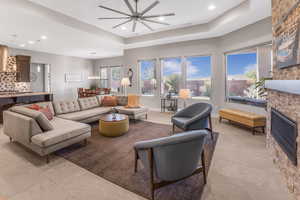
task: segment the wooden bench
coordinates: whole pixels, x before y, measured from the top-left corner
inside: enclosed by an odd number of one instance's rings
[[[228,122],[235,122],[242,125],[246,126],[252,129],[252,133],[254,136],[258,128],[262,130],[262,133],[266,132],[265,131],[266,121],[266,117],[262,115],[260,115],[253,113],[243,111],[235,109],[221,109],[219,112],[219,120],[221,123],[222,119],[226,119],[230,121]]]

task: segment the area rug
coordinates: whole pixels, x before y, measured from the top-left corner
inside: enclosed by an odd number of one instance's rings
[[[139,162],[139,171],[134,174],[134,157],[133,144],[138,141],[158,138],[170,135],[172,128],[170,125],[159,124],[149,122],[142,121],[130,124],[130,128],[128,133],[120,137],[111,138],[102,136],[98,133],[98,124],[92,124],[92,137],[88,139],[88,144],[85,146],[78,144],[68,147],[58,152],[57,154],[85,169],[97,175],[126,189],[142,196],[150,199],[150,192],[148,171],[145,170]],[[179,182],[162,188],[155,191],[155,200],[200,200],[204,187],[202,174],[198,174]],[[206,162],[207,169],[209,169],[215,147],[218,137],[218,133],[214,133],[214,140],[208,139],[205,146]]]

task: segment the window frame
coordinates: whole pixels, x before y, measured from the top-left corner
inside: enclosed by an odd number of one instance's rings
[[[180,75],[179,90],[183,87],[184,87],[184,77],[185,69],[184,71],[185,56],[171,56],[169,57],[163,57],[159,58],[160,73],[160,77],[159,90],[160,96],[165,96],[166,94],[162,91],[163,79],[163,67],[162,60],[167,59],[175,59],[179,58],[180,60]],[[177,96],[180,94],[176,94],[175,97],[179,97]],[[177,92],[179,93],[179,91]]]
[[[121,82],[123,75],[123,66],[121,65],[113,65],[111,66],[105,65],[99,67],[99,74],[101,78],[101,70],[102,68],[106,68],[107,70],[107,77],[108,75],[107,79],[100,79],[99,84],[100,86],[101,80],[108,80],[108,88],[111,88],[112,90],[112,68],[116,68],[119,67],[120,69],[120,82],[121,84]],[[117,93],[121,92],[122,88],[122,86],[120,85],[119,90],[118,89]],[[114,90],[113,92],[115,92]]]
[[[194,55],[188,56],[184,56],[184,68],[185,72],[184,83],[184,87],[187,88],[187,71],[188,73],[187,60],[188,58],[201,57],[209,57],[210,59],[210,63],[211,73],[210,77],[211,91],[212,91],[209,97],[203,96],[190,97],[192,98],[190,99],[201,100],[205,100],[210,101],[212,99],[213,87],[213,56],[212,54],[202,54],[200,55]]]
[[[101,81],[107,81],[107,86],[109,89],[109,84],[110,86],[109,81],[109,67],[100,67],[99,69],[99,73],[100,77],[99,75],[100,78],[99,83],[99,87],[101,85]],[[106,74],[107,78],[106,79],[102,79],[102,70],[105,69],[106,70]]]
[[[236,100],[230,99],[229,92],[228,75],[228,56],[231,55],[246,54],[255,53],[256,55],[256,65],[257,63],[256,74],[258,78],[258,67],[259,69],[258,60],[258,47],[262,46],[264,45],[255,45],[257,46],[247,47],[242,49],[225,52],[224,51],[223,58],[224,56],[225,75],[225,85],[224,83],[225,89],[224,87],[225,93],[225,102],[232,103],[236,103],[243,104],[252,105],[260,107],[264,107],[265,103],[263,102],[256,102],[261,100],[260,99],[254,98],[250,98],[246,100],[247,97],[246,97],[242,100]],[[242,96],[241,99],[243,98]]]
[[[146,96],[147,98],[147,96],[151,97],[156,96],[157,91],[158,87],[157,86],[159,81],[157,77],[157,69],[158,65],[157,64],[157,59],[155,58],[150,59],[152,58],[148,59],[140,59],[137,61],[138,65],[138,69],[139,81],[139,87],[138,89],[141,96]],[[154,79],[156,79],[156,89],[154,86],[153,90],[153,94],[150,95],[142,94],[142,83],[141,76],[142,78],[141,73],[141,67],[140,63],[143,61],[153,61],[154,63]]]

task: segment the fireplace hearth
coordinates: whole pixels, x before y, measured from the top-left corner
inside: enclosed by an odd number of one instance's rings
[[[297,165],[297,138],[298,134],[297,127],[297,123],[280,112],[273,108],[271,110],[271,134],[290,160],[296,167]]]

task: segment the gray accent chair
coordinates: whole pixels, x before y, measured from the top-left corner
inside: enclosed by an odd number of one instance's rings
[[[137,172],[138,164],[138,160],[140,160],[144,167],[149,171],[151,191],[151,198],[154,199],[154,190],[176,182],[197,174],[203,172],[204,176],[204,183],[206,184],[205,158],[204,155],[204,145],[209,131],[205,130],[196,130],[157,139],[138,142],[134,144],[135,156],[135,172]],[[156,176],[160,182],[154,182],[154,176]],[[202,164],[199,166],[200,158]]]
[[[175,127],[177,127],[185,131],[194,130],[200,130],[205,129],[210,131],[211,133],[211,138],[213,139],[212,123],[211,118],[212,107],[210,104],[206,103],[195,103],[185,108],[173,115],[171,119],[173,126],[173,134],[175,131]]]

